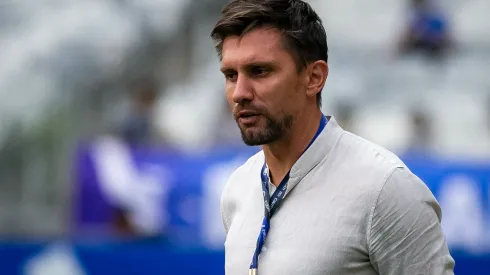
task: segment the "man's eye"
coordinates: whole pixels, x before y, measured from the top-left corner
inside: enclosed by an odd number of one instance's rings
[[[254,75],[258,76],[262,76],[266,75],[268,71],[265,68],[261,67],[254,67],[251,69],[251,73]]]
[[[236,81],[237,77],[237,74],[235,73],[225,73],[225,78],[229,81]]]

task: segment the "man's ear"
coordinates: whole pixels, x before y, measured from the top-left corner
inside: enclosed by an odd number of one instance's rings
[[[317,93],[321,92],[325,84],[328,74],[329,70],[328,65],[324,60],[318,60],[308,65],[308,71],[307,69],[308,76],[308,80],[306,92],[308,97],[316,97]]]

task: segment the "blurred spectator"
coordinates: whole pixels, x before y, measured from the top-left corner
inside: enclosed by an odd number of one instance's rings
[[[405,54],[413,52],[420,52],[429,57],[435,58],[440,57],[447,51],[452,43],[451,40],[448,24],[448,20],[442,10],[437,7],[431,0],[411,0],[411,12],[409,21],[405,31],[403,32],[399,47],[400,54]]]
[[[135,82],[130,85],[131,106],[126,114],[123,118],[122,123],[117,129],[118,133],[123,140],[130,145],[141,145],[150,143],[155,140],[155,137],[153,127],[153,112],[158,96],[159,88],[155,80],[148,78],[142,79]]]
[[[167,178],[163,176],[158,178],[150,178],[133,165],[130,147],[143,147],[163,143],[164,139],[156,134],[154,127],[154,111],[159,93],[159,86],[156,80],[152,78],[141,78],[129,84],[129,94],[130,100],[129,105],[116,119],[114,137],[102,139],[97,148],[97,164],[98,172],[101,177],[101,184],[107,185],[105,193],[113,210],[113,226],[117,233],[123,236],[151,236],[160,235],[162,230],[161,211],[159,202],[164,194],[165,185]],[[153,167],[152,169],[164,170],[164,167]]]

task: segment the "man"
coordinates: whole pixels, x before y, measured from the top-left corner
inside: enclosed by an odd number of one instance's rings
[[[233,173],[222,193],[221,207],[226,236],[225,248],[226,252],[225,270],[227,275],[255,274],[266,275],[304,275],[345,274],[372,275],[453,274],[454,261],[451,257],[440,225],[441,213],[438,203],[425,185],[392,153],[340,128],[333,117],[324,117],[320,109],[321,93],[328,74],[326,34],[319,17],[307,3],[299,0],[235,0],[224,7],[221,17],[212,32],[221,61],[221,68],[226,80],[226,96],[231,106],[244,142],[248,145],[261,145],[263,149]]]

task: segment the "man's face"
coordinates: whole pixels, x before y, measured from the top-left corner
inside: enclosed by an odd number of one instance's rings
[[[305,91],[306,87],[304,73],[298,73],[296,64],[292,56],[283,46],[280,32],[272,28],[257,28],[241,37],[235,36],[228,37],[223,41],[221,69],[226,79],[226,96],[229,103],[232,108],[234,117],[241,131],[243,141],[248,145],[262,145],[276,141],[286,136],[289,132],[296,115],[306,103]]]

